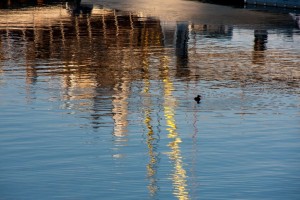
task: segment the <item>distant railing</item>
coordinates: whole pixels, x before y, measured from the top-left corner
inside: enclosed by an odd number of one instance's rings
[[[269,6],[282,7],[287,8],[291,8],[300,9],[300,1],[298,0],[244,0],[245,4],[260,5]]]

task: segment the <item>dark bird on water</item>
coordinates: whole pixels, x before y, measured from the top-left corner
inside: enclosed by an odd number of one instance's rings
[[[201,100],[201,95],[196,95],[198,96],[193,99],[199,104]]]

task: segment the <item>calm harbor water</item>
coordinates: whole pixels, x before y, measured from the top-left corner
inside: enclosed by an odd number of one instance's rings
[[[163,2],[156,0],[151,1],[88,0],[79,2],[0,4],[0,200],[35,199],[201,199],[207,200],[224,199],[279,199],[300,200],[300,29],[287,11],[271,12],[202,3],[197,1],[168,0]],[[201,103],[197,104],[193,99],[198,94],[202,95]]]

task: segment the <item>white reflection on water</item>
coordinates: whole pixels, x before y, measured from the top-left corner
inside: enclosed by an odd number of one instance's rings
[[[100,5],[70,4],[33,8],[0,10],[0,94],[1,156],[0,193],[6,199],[21,199],[26,196],[31,199],[77,199],[135,199],[280,199],[298,199],[300,154],[299,121],[300,38],[299,30],[289,19],[289,15],[259,12],[185,1],[172,1],[176,6],[162,6],[151,15],[151,11],[159,5],[157,0],[147,6],[123,1],[117,5],[112,1],[102,2],[106,5],[124,7],[127,11],[104,8]],[[193,99],[198,93],[204,97],[199,105]],[[214,9],[218,11],[213,18],[211,13]],[[170,1],[164,1],[163,5],[169,5]],[[182,12],[190,7],[190,12]]]

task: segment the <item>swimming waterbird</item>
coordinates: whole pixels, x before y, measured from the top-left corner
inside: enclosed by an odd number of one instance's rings
[[[201,95],[196,95],[198,96],[193,99],[199,104],[201,100]]]

